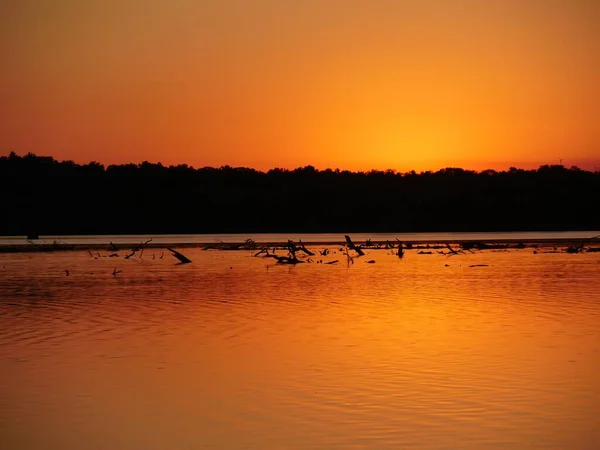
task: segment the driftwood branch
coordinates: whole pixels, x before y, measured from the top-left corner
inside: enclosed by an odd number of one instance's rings
[[[350,256],[348,247],[344,248],[341,252],[347,256],[347,265],[349,266],[352,264],[354,264],[354,259]]]
[[[297,259],[296,254],[291,252],[286,256],[281,256],[269,253],[267,252],[266,257],[270,257],[275,259],[279,264],[289,264],[293,265],[301,263],[305,262]]]
[[[585,246],[587,242],[600,238],[600,235],[583,240],[578,246],[572,245],[568,247],[567,246],[566,252],[569,253],[580,253],[584,251]]]
[[[445,244],[449,252],[446,255],[450,256],[454,255],[463,254],[465,253],[461,250],[457,250],[453,249],[449,243],[447,243]]]
[[[263,247],[263,248],[258,251],[258,252],[253,255],[253,257],[257,257],[262,254],[264,253],[268,254],[268,247]]]
[[[297,245],[298,250],[302,251],[305,253],[310,256],[314,256],[314,253],[306,248],[300,239],[298,246]]]
[[[365,254],[364,253],[360,247],[355,245],[352,241],[350,237],[347,235],[345,235],[345,237],[347,244],[348,248],[353,250],[357,252],[359,256],[363,256]]]
[[[167,248],[173,255],[175,258],[179,260],[182,264],[190,263],[193,262],[181,253],[177,251],[170,248]]]
[[[143,250],[146,245],[152,241],[152,238],[150,238],[150,239],[146,241],[141,243],[137,246],[132,249],[131,253],[125,256],[125,259],[128,259],[135,255],[136,252],[141,251],[140,255],[140,259],[143,253]]]
[[[300,239],[299,244],[295,244],[292,240],[288,240],[288,247],[289,251],[295,255],[296,251],[301,251],[308,255],[309,256],[314,256],[314,253],[306,248]]]
[[[301,241],[296,245],[292,240],[288,240],[287,246],[288,252],[288,256],[281,256],[274,254],[275,249],[273,249],[273,253],[269,253],[268,247],[263,249],[253,256],[257,256],[260,254],[265,253],[265,257],[269,257],[274,259],[280,264],[289,264],[293,265],[306,262],[305,261],[299,260],[296,254],[299,250],[303,252],[310,256],[314,256],[314,253],[307,249]],[[308,258],[307,262],[312,262],[311,258]]]

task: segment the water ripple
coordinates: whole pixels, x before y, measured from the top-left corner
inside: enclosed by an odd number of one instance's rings
[[[600,407],[600,348],[599,255],[534,254],[528,249],[508,252],[489,252],[449,257],[408,252],[403,261],[383,250],[370,250],[371,265],[358,258],[353,265],[302,264],[294,267],[274,265],[272,260],[251,257],[249,252],[187,251],[194,264],[178,267],[169,259],[131,261],[91,257],[84,252],[26,255],[0,254],[0,436],[5,448],[287,448],[494,449],[498,448],[585,449],[600,448],[597,414]],[[115,278],[111,274],[115,268],[123,271]]]

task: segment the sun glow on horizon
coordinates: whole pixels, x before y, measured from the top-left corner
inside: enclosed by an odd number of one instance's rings
[[[142,9],[134,2],[61,0],[58,7],[49,8],[43,0],[0,4],[0,45],[3,70],[0,81],[0,154],[32,152],[80,162],[96,160],[106,164],[148,160],[197,166],[243,166],[260,168],[314,166],[320,168],[430,170],[450,166],[498,168],[558,163],[559,159],[591,170],[600,165],[600,88],[596,80],[600,79],[600,4],[592,0],[479,2],[471,0],[417,2],[412,0],[394,2],[350,0],[344,2],[308,0],[304,2],[257,0],[251,4],[237,0],[158,3],[145,3]]]

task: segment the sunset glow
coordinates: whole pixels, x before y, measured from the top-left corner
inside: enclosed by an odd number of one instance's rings
[[[525,167],[562,163],[600,171],[600,3],[594,0],[415,1],[289,0],[176,0],[171,2],[122,0],[7,0],[0,4],[0,155],[30,152],[83,162],[95,160],[105,164],[147,161],[198,166],[245,166],[263,169],[312,165],[318,168],[433,170],[452,165],[470,169]]]

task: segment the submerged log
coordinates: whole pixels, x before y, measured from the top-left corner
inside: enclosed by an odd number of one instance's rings
[[[365,254],[364,253],[360,247],[355,245],[352,241],[350,237],[347,235],[345,235],[345,237],[347,244],[348,248],[349,248],[357,252],[359,254],[358,255],[362,256]]]
[[[477,250],[484,250],[489,248],[491,247],[487,244],[483,242],[479,241],[466,241],[461,243],[460,242],[460,246],[463,250],[470,251],[474,249]]]
[[[313,262],[311,258],[309,258],[305,261],[298,259],[296,253],[300,251],[304,253],[309,256],[314,256],[314,253],[306,248],[300,239],[298,244],[294,243],[292,240],[288,240],[287,244],[284,248],[288,250],[288,256],[283,256],[275,255],[274,252],[276,247],[273,247],[273,253],[269,253],[268,247],[262,250],[255,255],[256,256],[264,252],[266,257],[274,258],[279,264],[291,264],[293,265],[306,262]]]
[[[301,240],[299,241],[298,250],[302,251],[308,255],[310,256],[314,256],[315,254],[311,251],[307,249],[302,241]]]
[[[263,247],[262,249],[253,255],[253,257],[257,257],[262,254],[264,253],[268,254],[268,247]]]
[[[453,255],[463,254],[465,253],[461,250],[457,250],[453,249],[449,243],[446,243],[446,246],[449,252],[445,254],[450,256]]]
[[[291,254],[291,253],[287,256],[281,256],[273,254],[267,252],[266,257],[270,257],[275,259],[279,264],[289,264],[293,265],[301,263],[305,262],[304,261],[298,260],[295,254]]]
[[[342,249],[342,254],[346,255],[347,257],[347,265],[349,266],[352,264],[354,264],[354,260],[350,255],[348,248],[344,249]]]
[[[295,255],[296,251],[301,251],[308,255],[309,256],[314,256],[314,253],[306,248],[300,239],[299,244],[295,244],[292,240],[288,240],[288,247],[289,251]]]
[[[404,251],[403,246],[401,242],[400,241],[398,245],[397,256],[401,259],[402,259],[404,255]]]
[[[181,253],[177,251],[170,248],[167,248],[173,255],[175,258],[179,260],[182,264],[190,263],[193,262]]]
[[[600,234],[599,236],[595,236],[584,240],[579,244],[581,245],[572,245],[566,248],[565,252],[573,254],[577,253],[581,253],[585,250],[585,246],[588,241],[591,241],[600,238]]]
[[[140,251],[140,259],[142,256],[144,247],[153,240],[152,239],[151,237],[150,239],[146,241],[141,243],[137,246],[132,249],[131,253],[125,256],[125,259],[129,259],[133,256],[134,256],[136,252]]]

